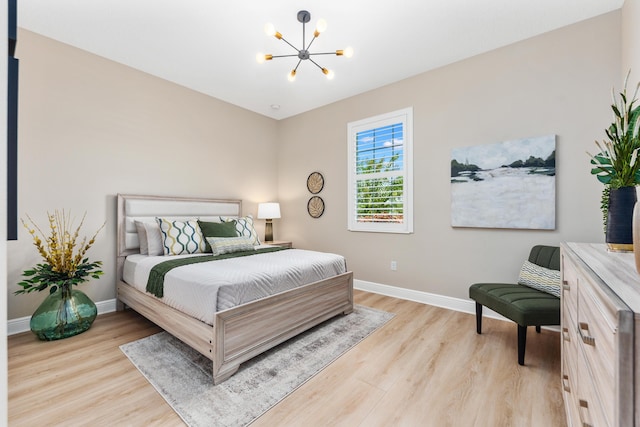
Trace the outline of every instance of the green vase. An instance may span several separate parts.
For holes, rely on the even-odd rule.
[[[97,310],[96,306],[90,298],[85,294],[78,290],[64,286],[59,288],[54,292],[49,294],[31,317],[30,324],[31,331],[41,340],[55,340],[65,338],[79,334],[89,329],[97,315]]]

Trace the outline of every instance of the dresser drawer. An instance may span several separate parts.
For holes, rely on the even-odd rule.
[[[576,426],[574,427],[582,426],[579,416],[578,407],[578,395],[577,397],[578,383],[577,360],[578,342],[576,326],[575,320],[570,318],[569,314],[564,309],[561,314],[561,341],[562,363],[561,367],[562,371],[562,387],[566,413],[568,418],[567,423],[568,427]]]
[[[568,419],[567,424],[568,427],[582,427],[582,423],[580,421],[580,415],[578,411],[578,399],[576,394],[577,388],[576,377],[570,373],[572,370],[567,359],[563,359],[562,368],[563,373],[562,378],[562,386],[565,411]]]
[[[586,360],[591,376],[591,380],[595,389],[593,398],[600,402],[606,419],[609,425],[613,424],[615,417],[615,407],[616,393],[615,380],[616,376],[615,369],[615,361],[617,357],[615,348],[617,329],[618,331],[616,313],[613,308],[602,301],[594,284],[587,280],[581,280],[578,292],[579,293],[578,302],[579,306],[578,319],[578,339]],[[579,382],[583,379],[580,373]]]
[[[562,290],[561,294],[563,309],[563,311],[568,311],[571,315],[572,319],[577,319],[578,293],[578,273],[576,267],[569,258],[562,254],[561,259]]]
[[[583,426],[604,427],[613,425],[606,415],[601,402],[601,396],[592,380],[592,372],[585,356],[585,352],[579,349],[577,356],[578,358],[578,388],[575,394],[577,399],[577,403],[580,423],[578,425]]]
[[[578,350],[577,333],[574,327],[567,327],[563,325],[561,334],[562,344],[562,356],[563,362],[562,366],[563,382],[563,388],[566,388],[567,384],[572,390],[576,389],[578,376],[577,367],[578,358],[577,353]],[[564,380],[568,380],[566,385],[564,384]]]

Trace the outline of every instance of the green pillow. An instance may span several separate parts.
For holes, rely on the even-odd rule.
[[[213,252],[209,243],[206,239],[208,237],[237,237],[238,235],[236,228],[236,221],[226,222],[203,222],[198,220],[198,223],[203,234],[205,238],[205,252]]]

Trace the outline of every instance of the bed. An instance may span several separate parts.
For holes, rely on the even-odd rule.
[[[283,291],[276,289],[277,293],[221,310],[212,307],[207,319],[179,307],[171,307],[160,298],[131,285],[124,280],[126,259],[130,255],[132,260],[143,261],[140,251],[136,221],[152,220],[156,217],[175,218],[198,218],[205,221],[219,221],[220,217],[237,218],[242,217],[242,202],[238,200],[132,195],[118,194],[117,199],[117,309],[131,308],[204,355],[212,361],[213,383],[218,384],[233,375],[243,362],[324,321],[339,314],[347,314],[353,311],[353,273],[347,271]],[[273,252],[264,256],[270,255],[276,257],[278,252]],[[289,249],[284,252],[297,250]]]

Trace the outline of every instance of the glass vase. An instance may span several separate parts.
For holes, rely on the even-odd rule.
[[[63,286],[58,288],[55,292],[49,294],[31,317],[30,324],[31,331],[41,340],[55,340],[65,338],[79,334],[89,329],[97,315],[97,307],[87,295],[80,291],[67,286]]]

